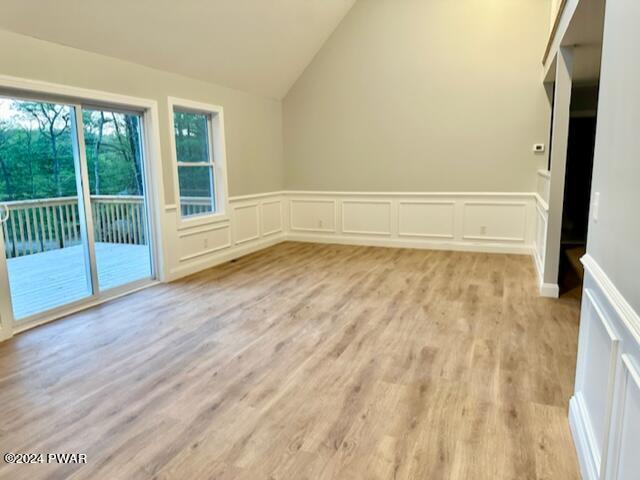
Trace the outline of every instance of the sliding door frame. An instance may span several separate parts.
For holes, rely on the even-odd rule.
[[[78,193],[82,198],[84,212],[80,211],[82,226],[86,234],[86,251],[93,289],[92,296],[47,311],[16,322],[13,315],[4,247],[4,240],[0,234],[0,342],[14,334],[57,319],[70,314],[158,283],[166,279],[166,253],[162,247],[162,239],[166,238],[163,220],[164,200],[162,170],[160,152],[158,104],[155,100],[140,98],[22,78],[0,75],[0,94],[14,98],[56,102],[70,106],[74,111],[73,123],[75,146],[78,150],[74,155],[80,178]],[[144,206],[147,222],[152,278],[139,280],[101,292],[99,288],[88,177],[82,117],[83,106],[140,113],[142,121],[140,132],[145,190],[144,195]]]
[[[86,277],[90,279],[91,294],[90,297],[94,297],[99,291],[99,284],[95,249],[93,220],[91,211],[90,188],[87,169],[88,169],[81,104],[72,105],[73,111],[73,115],[70,127],[74,130],[73,139],[74,158],[77,188],[78,196],[82,198],[82,201],[78,201],[78,208],[83,246],[85,251],[85,266],[87,270]],[[17,324],[15,317],[14,319],[14,329]],[[30,322],[27,318],[26,322]]]

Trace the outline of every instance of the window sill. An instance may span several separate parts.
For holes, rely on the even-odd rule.
[[[220,213],[189,217],[185,218],[181,217],[178,218],[177,230],[180,231],[198,227],[208,225],[220,223],[229,222],[230,218],[228,214],[222,212]],[[180,215],[179,211],[177,215]]]

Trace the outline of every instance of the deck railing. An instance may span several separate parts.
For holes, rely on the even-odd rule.
[[[3,225],[3,233],[7,258],[14,258],[81,244],[81,231],[77,197],[60,197],[43,199],[8,202],[4,203],[9,212],[9,217]],[[91,199],[91,208],[94,227],[94,237],[96,242],[142,245],[147,243],[146,213],[143,196],[93,195]],[[182,198],[180,203],[183,214],[191,214],[205,212],[211,207],[207,198]]]

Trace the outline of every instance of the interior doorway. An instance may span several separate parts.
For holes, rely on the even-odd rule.
[[[597,118],[598,92],[598,84],[590,85],[574,85],[571,94],[571,108],[568,141],[562,219],[561,242],[558,283],[560,288],[560,294],[580,297],[582,289],[583,269],[580,259],[586,252],[586,247],[589,219],[589,211],[591,199],[591,189]]]

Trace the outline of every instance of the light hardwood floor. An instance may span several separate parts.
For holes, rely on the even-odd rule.
[[[157,286],[17,336],[0,347],[0,452],[86,452],[86,466],[0,464],[0,478],[7,479],[280,479],[566,479],[579,478],[567,420],[567,405],[573,386],[579,307],[577,301],[538,298],[531,258],[521,256],[285,243],[168,285]]]

